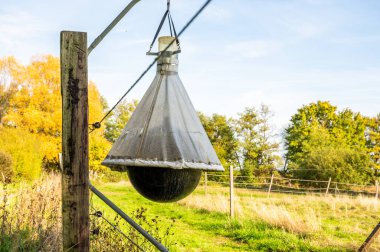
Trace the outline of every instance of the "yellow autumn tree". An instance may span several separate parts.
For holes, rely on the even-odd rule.
[[[102,166],[100,164],[107,154],[111,146],[110,142],[105,139],[104,134],[104,127],[95,130],[90,133],[89,138],[89,155],[90,169],[97,172],[103,171],[107,168]],[[95,84],[90,81],[88,89],[89,95],[89,122],[92,123],[98,122],[104,115],[105,104],[103,104],[101,96]]]
[[[5,105],[4,116],[0,118],[3,126],[23,129],[37,137],[40,144],[39,150],[42,154],[44,167],[49,169],[58,167],[58,153],[61,152],[61,138],[62,116],[61,105],[62,103],[60,85],[60,71],[59,58],[49,55],[33,57],[31,63],[26,66],[8,67],[7,73],[13,85],[16,89],[9,97]],[[109,148],[109,143],[105,140],[103,130],[97,130],[90,135],[90,166],[94,169],[99,169],[100,161],[103,157]],[[95,121],[102,117],[104,108],[100,94],[94,83],[89,82],[89,122]]]

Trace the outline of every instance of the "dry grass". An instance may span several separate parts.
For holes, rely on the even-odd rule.
[[[60,215],[61,211],[60,188],[60,180],[58,175],[46,175],[40,180],[33,184],[28,184],[24,183],[12,188],[4,184],[0,193],[0,202],[1,246],[1,250],[12,251],[60,251],[61,237],[60,233],[61,228]]]
[[[355,218],[361,215],[364,219],[366,214],[378,214],[380,204],[378,200],[362,196],[354,198],[347,196],[333,196],[297,195],[271,194],[269,198],[266,193],[260,192],[254,192],[243,189],[235,189],[236,196],[234,204],[236,217],[240,220],[258,220],[292,233],[303,235],[309,235],[318,233],[322,234],[327,231],[342,228],[338,225],[330,224],[334,221],[342,221],[342,226],[349,225],[348,233],[351,231],[358,234],[369,234],[368,227],[360,224],[361,223],[358,219],[355,225]],[[219,188],[208,188],[209,194],[205,194],[201,188],[194,194],[179,202],[179,204],[187,207],[220,212],[225,213],[229,213],[229,201],[228,188],[217,187]]]
[[[22,183],[15,185],[0,185],[0,251],[62,251],[62,237],[61,232],[62,228],[61,215],[61,176],[58,174],[46,174],[32,184]],[[90,238],[91,244],[91,251],[140,251],[134,244],[136,243],[147,251],[152,251],[152,245],[135,230],[123,220],[110,211],[104,214],[104,205],[94,204],[93,207],[97,210],[102,210],[102,218],[91,215],[90,222],[91,226],[91,230],[98,230],[97,234],[92,234]],[[140,208],[134,210],[131,217],[142,226],[150,233],[155,235],[155,237],[168,245],[172,243],[171,239],[172,234],[171,229],[175,221],[163,224],[159,217],[150,218],[146,216],[146,209]],[[121,230],[130,239],[126,239],[124,235],[118,232],[103,219],[105,217]],[[92,208],[91,212],[96,212]]]

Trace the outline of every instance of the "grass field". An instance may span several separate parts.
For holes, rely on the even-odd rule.
[[[323,251],[356,251],[379,220],[379,201],[373,198],[361,197],[351,198],[347,196],[333,197],[335,196],[323,197],[307,195],[271,194],[269,198],[265,192],[254,192],[236,188],[235,212],[236,216],[232,221],[229,217],[228,187],[209,186],[205,195],[203,187],[198,187],[194,193],[180,202],[164,204],[155,203],[145,199],[136,192],[128,182],[110,183],[99,180],[92,183],[129,215],[144,226],[151,234],[159,239],[173,251]],[[32,184],[24,183],[0,188],[0,251],[62,251],[61,242],[60,175],[45,175],[42,179]],[[91,209],[91,231],[100,226],[100,233],[91,235],[92,251],[139,251],[128,242],[101,218],[94,216],[95,210],[101,210],[104,217],[114,223],[118,223],[121,230],[144,246],[145,251],[153,251],[151,247],[138,236],[123,220],[115,219],[115,213],[92,194],[91,203],[95,209]],[[373,245],[371,251],[380,251],[380,242],[378,238]]]
[[[206,194],[200,186],[191,196],[177,203],[160,204],[149,201],[138,195],[127,182],[98,184],[97,185],[101,191],[128,213],[139,207],[146,207],[148,216],[157,216],[165,222],[169,222],[172,218],[176,220],[172,230],[174,234],[171,238],[171,251],[354,251],[358,248],[378,222],[380,206],[378,201],[364,197],[351,198],[347,196],[343,197],[327,197],[296,195],[273,194],[268,198],[266,193],[243,190],[236,190],[237,198],[235,204],[236,218],[232,222],[228,216],[229,209],[228,188],[218,187],[209,187]],[[380,246],[379,238],[373,245],[373,251],[380,251]],[[100,202],[93,196],[94,204],[101,206]],[[105,211],[109,212],[105,206]]]

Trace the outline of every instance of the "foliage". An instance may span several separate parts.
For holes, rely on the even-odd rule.
[[[54,173],[50,174],[44,174],[40,179],[28,184],[22,182],[15,187],[5,184],[1,185],[0,192],[0,251],[62,251],[61,194],[61,177],[57,174]],[[91,230],[99,230],[100,232],[96,235],[92,234],[90,239],[92,251],[139,251],[124,237],[103,220],[92,215],[91,218]],[[174,223],[174,218],[165,223],[160,217],[156,216],[152,217],[148,215],[147,209],[139,207],[133,210],[130,216],[146,230],[165,245],[169,246],[174,245],[172,238],[173,234],[172,230]],[[114,215],[107,212],[105,216],[111,216],[110,221],[116,225],[136,243],[143,247],[147,251],[153,251],[153,247],[139,234],[122,220]],[[103,206],[107,207],[99,202],[95,207]],[[90,210],[94,213],[93,209]]]
[[[0,150],[0,181],[3,183],[9,183],[12,181],[14,172],[13,173],[12,164],[12,157],[7,153]]]
[[[115,142],[122,132],[127,123],[138,104],[138,100],[134,100],[130,102],[126,101],[121,102],[115,109],[111,114],[106,121],[105,126],[105,138],[111,142]]]
[[[315,127],[311,129],[308,142],[304,143],[304,157],[297,163],[290,163],[290,167],[293,171],[294,177],[311,180],[323,180],[327,181],[330,177],[333,181],[349,183],[357,183],[366,184],[372,177],[372,171],[370,168],[370,160],[366,150],[356,147],[350,147],[341,139],[332,139],[335,137],[328,133],[327,129],[320,127]]]
[[[294,170],[294,176],[306,179],[328,179],[330,176],[336,180],[342,182],[362,183],[369,182],[373,177],[370,169],[370,160],[367,154],[365,133],[366,125],[366,120],[362,117],[360,113],[355,113],[348,109],[338,111],[336,107],[327,102],[320,101],[302,107],[292,116],[290,124],[285,130],[285,146],[287,151],[286,158],[289,164],[288,168]]]
[[[0,233],[0,251],[61,251],[62,238],[61,235],[61,197],[60,176],[52,174],[45,176],[41,179],[36,181],[32,184],[20,184],[15,188],[4,186],[0,194]]]
[[[199,116],[203,126],[222,164],[225,168],[234,167],[238,167],[245,180],[253,180],[255,176],[261,176],[273,173],[281,161],[281,157],[276,154],[280,144],[274,140],[273,128],[270,124],[270,120],[273,115],[268,106],[262,105],[258,111],[254,107],[245,109],[243,113],[239,114],[239,118],[235,120],[218,114],[214,114],[210,117],[199,112]],[[218,180],[223,180],[223,177],[211,177],[211,179]],[[225,173],[230,172],[226,168]]]
[[[94,172],[105,172],[108,168],[104,166],[101,165],[101,163],[104,159],[108,153],[108,152],[111,147],[111,143],[107,140],[104,137],[101,131],[96,131],[96,130],[90,134],[89,141],[89,163],[90,169]]]
[[[32,133],[42,134],[52,136],[59,136],[61,127],[61,108],[60,87],[59,60],[52,56],[43,56],[41,57],[35,57],[29,65],[23,68],[18,77],[18,90],[10,100],[9,105],[9,111],[4,118],[4,124],[27,129]]]
[[[372,161],[372,165],[374,169],[375,173],[377,177],[380,176],[380,114],[376,114],[378,115],[372,118],[366,118],[366,123],[367,127],[366,134],[366,145]]]
[[[32,180],[38,178],[41,173],[42,165],[42,160],[41,145],[38,137],[23,129],[6,128],[0,128],[0,150],[5,152],[11,155],[13,163],[13,173],[16,180],[24,179],[28,180]]]
[[[46,170],[58,170],[58,153],[61,152],[61,136],[62,120],[60,76],[59,62],[59,58],[49,55],[33,57],[30,64],[22,66],[12,57],[0,59],[0,122],[6,127],[13,127],[26,130],[32,134],[26,133],[29,138],[38,139],[39,144],[38,155],[41,155],[41,161],[36,161],[36,165],[41,165]],[[90,167],[96,170],[101,170],[100,163],[110,146],[104,137],[104,130],[99,129],[90,136]],[[88,88],[89,102],[89,121],[94,122],[103,116],[105,103],[94,83],[90,81]],[[13,157],[23,150],[15,150],[11,153],[13,158],[15,167],[20,167],[19,159]],[[22,143],[21,138],[15,141]],[[23,139],[26,135],[20,135]],[[24,174],[18,172],[18,176]]]
[[[18,76],[20,71],[21,67],[14,57],[5,57],[0,59],[0,125],[2,125],[3,118],[7,112],[9,108],[9,104],[10,100],[17,90],[17,79],[11,76]]]
[[[247,176],[252,179],[255,176],[262,176],[270,174],[274,172],[281,161],[280,157],[276,153],[279,149],[279,143],[274,140],[275,134],[273,134],[273,128],[270,124],[270,120],[273,114],[266,105],[262,105],[258,111],[253,107],[245,109],[244,113],[239,114],[239,118],[236,122],[236,127],[240,142],[241,155],[243,159],[243,168],[241,172],[243,176]]]
[[[237,156],[238,146],[238,141],[235,135],[232,120],[233,119],[229,119],[225,116],[217,114],[214,114],[210,117],[203,114],[199,112],[198,114],[201,122],[212,145],[222,165],[225,169],[225,173],[229,172],[229,166],[236,167],[238,164]],[[212,177],[217,180],[221,177]]]
[[[308,142],[310,135],[311,130],[313,127],[320,126],[329,130],[333,127],[334,123],[336,120],[336,112],[337,108],[333,106],[328,102],[323,102],[319,101],[316,103],[312,103],[299,109],[296,114],[291,117],[290,124],[285,130],[285,146],[287,151],[286,156],[287,160],[294,162],[303,158],[304,150],[304,145]]]
[[[154,251],[157,249],[149,242],[137,231],[120,217],[114,214],[113,217],[104,216],[102,211],[96,211],[100,215],[107,218],[107,220],[111,220],[113,225],[122,232],[119,232],[102,218],[96,217],[91,218],[91,222],[92,230],[96,230],[91,237],[92,246],[94,251],[142,251],[135,245],[137,245],[146,251]],[[171,238],[173,236],[172,229],[176,219],[171,219],[170,223],[165,223],[157,216],[151,217],[147,216],[147,209],[141,206],[132,212],[131,217],[136,222],[158,241],[168,247],[169,247],[174,243]],[[125,235],[130,239],[126,239]],[[94,207],[92,211],[95,211]]]

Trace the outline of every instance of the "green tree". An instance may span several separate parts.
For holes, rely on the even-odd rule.
[[[319,101],[302,107],[297,112],[291,119],[290,124],[285,130],[285,147],[287,151],[286,156],[290,169],[295,170],[293,174],[296,177],[312,179],[326,179],[325,174],[341,182],[362,182],[371,178],[369,158],[367,154],[365,133],[366,125],[365,118],[359,113],[355,113],[348,109],[338,111],[336,107],[327,102]],[[320,170],[326,169],[323,173]]]
[[[202,124],[211,142],[222,165],[225,169],[225,173],[228,174],[230,166],[235,167],[238,165],[237,155],[238,147],[238,142],[236,138],[235,133],[233,126],[232,119],[229,119],[225,116],[217,114],[213,114],[212,116],[207,116],[200,112],[198,114]],[[215,179],[218,180],[223,180],[221,179]]]
[[[370,168],[370,160],[368,154],[364,148],[349,146],[343,138],[337,138],[329,132],[326,128],[319,126],[313,126],[309,134],[309,140],[304,143],[304,157],[297,163],[290,163],[291,171],[295,177],[302,179],[317,180],[327,180],[331,177],[333,181],[349,183],[360,183],[364,184],[371,180],[373,172]]]
[[[241,172],[243,176],[248,176],[250,181],[255,176],[262,176],[274,173],[281,160],[280,156],[276,154],[279,149],[279,143],[275,140],[275,136],[272,125],[270,123],[270,119],[272,118],[273,114],[266,105],[261,105],[260,109],[256,110],[254,107],[245,109],[243,113],[239,114],[239,118],[236,122],[236,127],[240,142],[240,151],[243,162],[243,168]]]
[[[328,102],[323,102],[319,101],[316,103],[312,103],[306,106],[301,107],[291,118],[290,124],[285,130],[285,146],[287,151],[286,155],[286,159],[293,162],[302,160],[304,156],[305,144],[309,141],[311,132],[314,127],[319,126],[327,129],[331,129],[336,122],[336,116],[337,108],[333,106]]]
[[[138,100],[134,100],[131,102],[124,101],[119,104],[108,118],[105,123],[105,138],[111,142],[115,142],[120,135],[138,104]]]
[[[368,151],[370,155],[375,174],[377,177],[380,176],[380,114],[377,114],[375,117],[366,119],[367,130],[366,131],[366,143]]]

